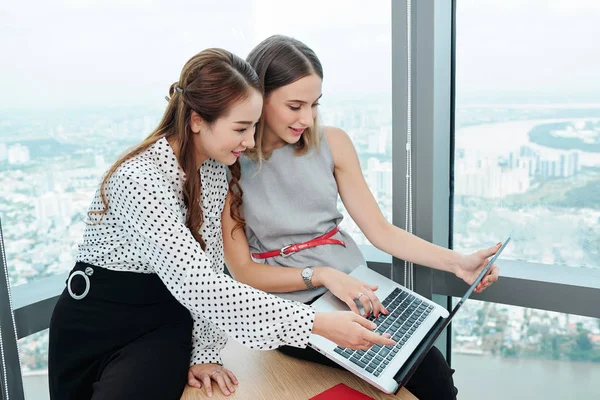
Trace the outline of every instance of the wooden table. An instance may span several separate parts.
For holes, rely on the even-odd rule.
[[[226,399],[245,400],[306,400],[338,384],[343,383],[375,399],[417,400],[414,396],[404,388],[395,396],[385,394],[349,372],[306,361],[295,359],[285,355],[275,350],[267,351],[251,350],[231,339],[222,353],[224,366],[234,372],[239,382],[235,393],[229,396],[223,395],[215,382],[213,382],[213,395],[211,399],[220,400]],[[197,389],[187,386],[181,400],[191,400],[208,399],[203,389]]]

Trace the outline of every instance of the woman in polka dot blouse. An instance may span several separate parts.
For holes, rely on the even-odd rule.
[[[422,265],[452,272],[470,284],[486,264],[486,259],[497,251],[498,245],[467,256],[433,245],[387,222],[365,182],[353,144],[344,130],[331,127],[317,127],[317,107],[322,94],[323,69],[315,53],[303,43],[285,36],[272,36],[252,50],[247,59],[261,78],[265,91],[263,114],[255,135],[256,147],[246,151],[240,160],[242,167],[241,185],[244,195],[245,233],[234,229],[234,222],[229,216],[227,210],[233,199],[228,199],[223,217],[223,226],[226,263],[233,276],[241,282],[287,299],[310,303],[328,290],[359,314],[354,300],[360,300],[367,314],[371,312],[376,316],[386,311],[373,292],[378,288],[347,275],[355,268],[366,263],[356,243],[343,229],[337,230],[343,216],[337,209],[338,195],[353,219],[374,246],[396,257]],[[433,348],[406,386],[420,399],[454,399],[456,394],[451,371],[439,350]],[[279,349],[290,355],[335,366],[333,362],[311,349],[300,349],[287,346]],[[495,265],[475,291],[481,291],[498,279],[498,269]]]
[[[108,399],[179,399],[187,382],[210,393],[213,380],[226,395],[235,390],[236,377],[221,365],[219,354],[229,335],[252,349],[272,349],[282,345],[305,347],[311,332],[322,335],[346,347],[362,348],[365,342],[393,344],[392,340],[372,332],[373,323],[350,312],[316,313],[304,304],[282,299],[233,280],[224,273],[221,215],[227,194],[230,198],[229,217],[239,229],[245,225],[240,213],[241,199],[239,157],[243,151],[254,146],[254,129],[263,108],[262,87],[257,75],[246,61],[222,49],[208,49],[191,58],[183,68],[179,81],[171,85],[166,111],[158,127],[141,143],[121,157],[106,173],[90,206],[83,241],[77,253],[77,261],[53,313],[50,326],[49,365],[50,397],[57,400]]]

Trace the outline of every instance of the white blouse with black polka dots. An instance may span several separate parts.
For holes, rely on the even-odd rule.
[[[112,270],[157,274],[176,299],[190,311],[194,320],[193,347],[190,364],[221,363],[219,353],[226,343],[228,334],[249,348],[271,349],[284,345],[306,348],[316,314],[313,309],[303,304],[288,301],[237,282],[223,273],[224,263],[221,224],[221,215],[228,189],[226,166],[212,159],[205,161],[200,168],[204,221],[200,232],[207,245],[204,252],[185,224],[186,210],[182,193],[182,187],[185,176],[167,140],[162,138],[145,151],[122,164],[111,177],[105,187],[110,206],[99,224],[86,224],[83,241],[79,248],[76,260]],[[89,210],[102,210],[102,204],[98,190]]]

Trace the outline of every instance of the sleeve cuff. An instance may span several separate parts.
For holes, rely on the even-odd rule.
[[[190,361],[190,366],[198,364],[203,364],[212,363],[216,364],[223,365],[220,355],[220,350],[209,348],[199,348],[194,350],[193,348]]]
[[[285,344],[291,346],[301,348],[307,348],[314,323],[316,312],[313,308],[305,304],[301,304],[299,309],[296,311],[294,321],[291,328],[286,333],[284,340]]]

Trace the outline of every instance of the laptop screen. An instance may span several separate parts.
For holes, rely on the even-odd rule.
[[[462,298],[455,307],[447,318],[439,318],[437,322],[429,333],[424,338],[407,361],[400,369],[394,378],[400,387],[406,383],[429,350],[443,331],[450,323],[460,306],[467,300],[488,271],[502,252],[511,239],[511,236],[509,236],[478,276]]]
[[[512,236],[508,236],[508,238],[504,241],[502,245],[492,258],[490,260],[486,266],[481,272],[470,287],[462,298],[456,305],[450,314],[449,319],[453,318],[452,317],[463,303],[468,299],[475,289],[480,281],[481,281],[486,274],[499,256],[510,241]]]

